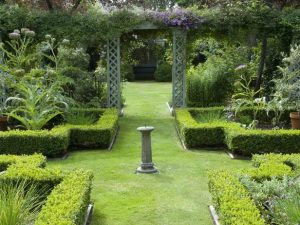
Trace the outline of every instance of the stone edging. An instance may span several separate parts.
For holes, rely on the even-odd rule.
[[[227,154],[231,159],[236,160],[251,160],[251,157],[237,155],[229,151],[226,151]]]
[[[108,148],[109,151],[112,150],[114,144],[116,139],[119,132],[120,127],[118,126],[115,134]]]
[[[90,222],[92,215],[94,207],[92,204],[89,204],[87,209],[83,225],[89,225],[90,223]]]
[[[210,214],[215,225],[221,225],[219,221],[219,218],[214,207],[211,205],[209,206],[208,206]]]
[[[183,140],[182,139],[182,138],[178,129],[178,127],[175,123],[175,127],[177,135],[184,150],[188,150],[188,149],[185,144]]]
[[[173,107],[168,103],[170,102],[166,102],[167,108],[168,106],[168,111],[169,111],[171,116],[174,116],[174,111]]]
[[[66,152],[65,154],[60,157],[52,157],[54,158],[50,157],[51,158],[47,157],[47,161],[52,161],[61,160],[65,160],[69,157],[70,153],[71,152]]]

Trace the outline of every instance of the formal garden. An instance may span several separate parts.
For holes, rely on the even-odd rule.
[[[0,0],[0,225],[124,225],[131,224],[154,225],[296,225],[300,224],[300,4],[298,0],[109,0],[90,1],[74,0],[18,1]]]

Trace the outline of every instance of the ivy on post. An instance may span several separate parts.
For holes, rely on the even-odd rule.
[[[173,61],[172,76],[173,88],[172,92],[173,96],[173,108],[178,108],[185,107],[186,105],[186,79],[185,75],[186,65],[186,43],[187,31],[183,29],[174,29],[173,32]]]
[[[108,99],[108,107],[121,109],[121,100],[120,71],[120,38],[114,38],[107,41],[107,79]]]

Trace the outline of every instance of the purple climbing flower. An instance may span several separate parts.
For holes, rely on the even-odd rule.
[[[197,27],[204,22],[203,18],[198,16],[194,14],[190,11],[181,9],[177,9],[173,11],[157,12],[153,12],[151,15],[152,19],[163,23],[168,26],[179,27],[187,29],[199,28]]]

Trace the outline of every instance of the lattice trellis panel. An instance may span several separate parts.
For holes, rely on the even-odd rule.
[[[176,108],[185,107],[186,105],[185,98],[186,100],[186,78],[185,74],[186,66],[186,40],[187,34],[185,30],[179,30],[179,29],[173,31],[173,66],[172,71],[173,93],[173,107]]]
[[[114,39],[108,40],[107,47],[107,72],[108,98],[108,107],[112,107],[119,108],[120,110],[121,104],[121,96],[120,91],[121,93],[120,80],[120,41],[119,37]]]

